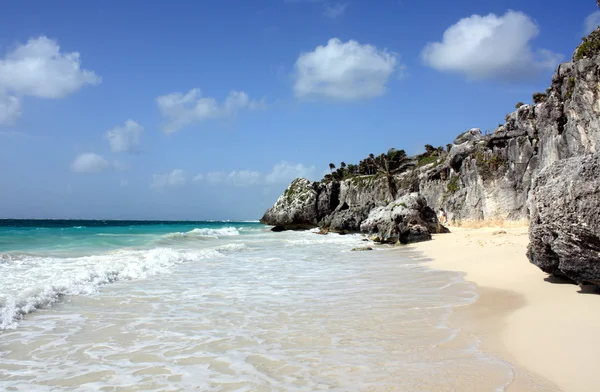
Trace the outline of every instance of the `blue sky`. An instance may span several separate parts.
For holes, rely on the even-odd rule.
[[[45,218],[160,219],[258,219],[296,175],[318,180],[331,162],[355,162],[393,147],[405,149],[409,154],[420,153],[424,144],[444,145],[469,128],[491,129],[497,126],[518,101],[530,102],[533,91],[544,91],[558,62],[568,61],[586,31],[598,25],[600,15],[594,1],[576,1],[567,7],[545,1],[496,1],[462,0],[436,3],[392,0],[305,0],[103,1],[4,1],[0,19],[0,217]]]

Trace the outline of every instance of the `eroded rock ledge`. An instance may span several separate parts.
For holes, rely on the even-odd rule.
[[[338,170],[317,183],[302,179],[296,180],[266,213],[261,221],[280,230],[320,227],[325,231],[344,233],[364,232],[376,235],[381,240],[407,242],[429,239],[431,233],[440,229],[430,211],[443,207],[455,223],[465,220],[531,220],[529,260],[548,273],[568,278],[580,283],[600,284],[600,208],[598,194],[600,131],[600,28],[587,36],[575,52],[572,61],[561,64],[554,73],[549,89],[533,94],[531,104],[517,103],[515,111],[507,115],[504,123],[484,134],[477,128],[462,132],[447,148],[426,146],[426,153],[409,158],[411,168],[390,176],[364,169],[367,158],[358,165]]]

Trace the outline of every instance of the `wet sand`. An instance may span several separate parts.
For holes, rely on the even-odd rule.
[[[450,320],[451,324],[480,339],[482,349],[494,353],[515,366],[515,380],[507,391],[518,391],[537,390],[531,385],[540,385],[534,380],[543,378],[564,391],[592,392],[598,390],[600,382],[600,357],[595,353],[600,344],[600,296],[576,285],[554,280],[530,263],[525,255],[528,242],[528,227],[508,228],[480,228],[476,229],[451,227],[451,234],[435,235],[433,241],[416,244],[410,247],[434,260],[428,265],[436,269],[465,272],[465,279],[478,285],[479,298],[474,304],[458,308]]]

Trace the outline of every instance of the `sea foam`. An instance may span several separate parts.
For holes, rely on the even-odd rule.
[[[88,295],[96,292],[99,287],[116,281],[145,279],[150,276],[169,272],[173,266],[181,263],[222,256],[219,251],[212,249],[191,251],[183,251],[166,248],[157,248],[148,250],[122,250],[103,255],[72,258],[17,256],[2,256],[2,274],[7,277],[0,289],[0,330],[15,328],[24,315],[41,308],[47,307],[60,300],[63,296]]]

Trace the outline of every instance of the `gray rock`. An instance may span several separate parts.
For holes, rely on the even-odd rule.
[[[479,129],[472,129],[458,136],[448,152],[444,152],[439,159],[418,166],[419,157],[413,158],[416,168],[394,178],[400,199],[416,191],[420,196],[406,198],[406,210],[397,206],[392,202],[385,178],[374,175],[357,176],[341,181],[295,184],[301,191],[286,192],[263,217],[263,222],[276,225],[278,229],[320,227],[334,232],[345,233],[365,230],[378,240],[407,242],[427,239],[436,231],[435,214],[429,219],[423,217],[423,210],[429,215],[442,206],[451,221],[478,220],[522,220],[531,219],[531,245],[528,253],[531,261],[545,271],[581,282],[598,283],[597,250],[600,246],[597,234],[598,202],[595,198],[596,179],[588,173],[595,173],[596,156],[600,151],[600,89],[600,55],[587,53],[559,66],[553,76],[549,87],[534,104],[525,104],[506,116],[505,123],[482,134]],[[594,39],[600,40],[600,30],[596,30]],[[569,159],[582,159],[580,166]],[[563,192],[566,183],[570,192]],[[289,200],[292,194],[299,200]],[[594,188],[589,194],[582,192]]]
[[[438,223],[435,212],[429,207],[428,207],[424,198],[415,193],[411,193],[402,197],[384,207],[378,207],[372,210],[368,217],[360,226],[361,231],[374,236],[375,242],[388,243],[394,243],[399,242],[404,244],[429,240],[431,239],[431,233],[446,232],[448,230]]]
[[[559,161],[541,171],[535,180],[530,199],[531,216],[530,229],[530,242],[527,255],[531,262],[547,273],[568,278],[580,284],[591,283],[600,286],[600,157],[597,153]]]
[[[370,247],[356,247],[358,248],[353,248],[352,251],[371,251],[374,249]]]
[[[304,178],[300,178],[293,181],[272,207],[266,211],[260,222],[265,224],[274,226],[273,231],[296,230],[302,230],[317,227],[317,211],[316,207],[317,201],[317,193],[311,182]]]

